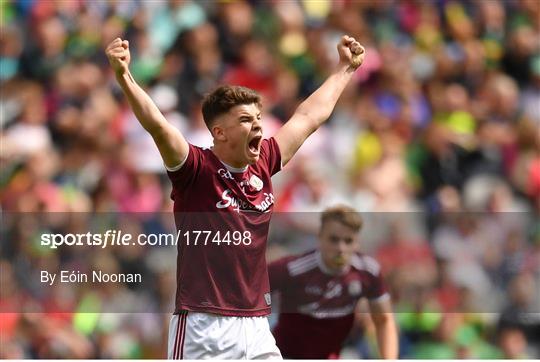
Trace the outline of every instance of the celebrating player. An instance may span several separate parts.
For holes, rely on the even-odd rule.
[[[353,37],[343,36],[338,45],[339,62],[337,68],[319,88],[299,106],[290,120],[271,139],[262,139],[261,100],[257,93],[249,89],[236,86],[221,86],[206,97],[202,105],[203,118],[213,137],[213,148],[205,149],[189,144],[181,133],[167,121],[149,97],[137,84],[129,72],[130,55],[128,41],[117,38],[105,50],[120,85],[137,119],[153,138],[163,159],[173,186],[172,194],[177,227],[185,238],[178,246],[176,307],[169,329],[169,358],[199,359],[204,358],[238,359],[281,358],[265,317],[270,311],[270,290],[265,258],[268,225],[274,201],[271,179],[291,158],[310,134],[317,130],[330,115],[341,93],[364,58],[364,49]]]
[[[280,293],[280,314],[274,333],[278,346],[285,358],[316,359],[333,359],[338,358],[344,341],[352,328],[354,320],[354,313],[359,299],[368,298],[372,320],[375,324],[378,345],[381,358],[396,359],[398,346],[396,329],[393,317],[389,295],[386,291],[381,277],[379,264],[371,257],[358,253],[358,235],[362,225],[362,219],[354,209],[344,206],[337,206],[326,210],[322,213],[318,249],[299,256],[286,257],[269,264],[269,272],[271,289]]]

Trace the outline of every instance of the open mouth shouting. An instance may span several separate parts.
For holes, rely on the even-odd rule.
[[[258,134],[248,139],[247,150],[248,156],[251,158],[255,158],[259,156],[262,139],[262,135]]]

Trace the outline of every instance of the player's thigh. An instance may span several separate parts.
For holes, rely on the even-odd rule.
[[[178,317],[178,321],[171,320],[170,334],[174,335],[174,338],[169,337],[169,358],[176,359],[244,359],[246,354],[246,349],[245,336],[242,322],[240,317],[224,317],[206,313],[186,312],[185,314]]]
[[[268,319],[265,317],[255,317],[250,319],[250,323],[247,323],[248,345],[247,352],[247,359],[282,359],[282,356],[276,344],[275,339],[270,330]]]
[[[182,313],[180,314],[176,314],[172,316],[169,325],[168,346],[167,359],[182,359],[183,350],[183,346],[185,341],[185,334],[187,318],[187,313]]]

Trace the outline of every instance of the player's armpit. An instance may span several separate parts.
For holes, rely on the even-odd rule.
[[[189,150],[189,146],[180,131],[168,123],[165,127],[152,133],[151,134],[167,169],[176,170],[180,168],[187,158]]]

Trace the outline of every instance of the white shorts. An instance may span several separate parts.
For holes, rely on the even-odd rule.
[[[168,359],[282,359],[281,353],[277,347],[266,317],[229,317],[206,313],[190,312],[182,312],[181,314],[172,316],[169,328],[168,351]]]

